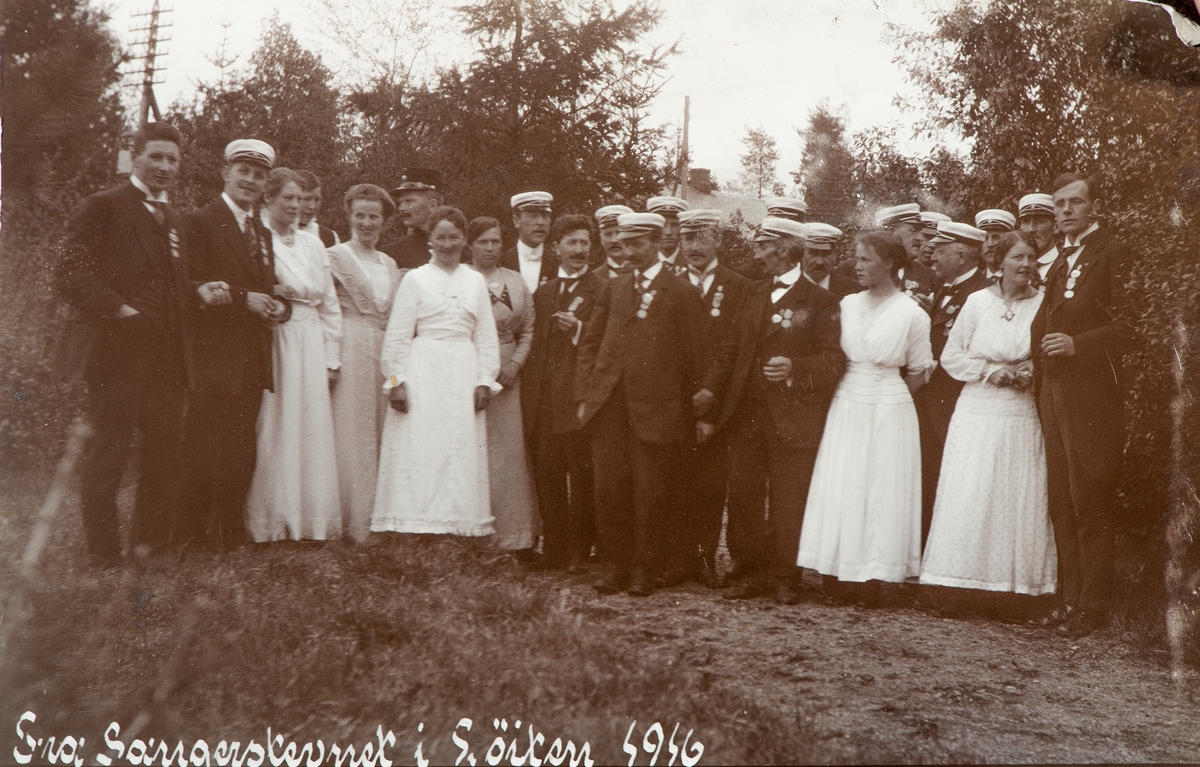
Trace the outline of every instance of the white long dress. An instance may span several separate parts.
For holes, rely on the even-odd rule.
[[[317,237],[297,231],[292,246],[273,233],[277,293],[292,303],[291,319],[273,328],[273,392],[264,392],[258,423],[257,461],[247,501],[247,525],[252,541],[291,539],[328,539],[341,537],[342,526],[335,443],[327,370],[339,368],[342,318],[325,248]]]
[[[483,537],[494,532],[489,496],[486,413],[474,411],[474,390],[483,384],[498,393],[499,345],[485,278],[465,264],[448,273],[432,262],[407,273],[396,293],[383,343],[381,364],[386,387],[406,383],[409,410],[405,415],[389,407],[385,419],[375,503],[370,529],[374,532],[436,533]]]
[[[941,473],[920,582],[946,586],[1039,595],[1055,591],[1057,563],[1053,531],[1047,508],[1047,471],[1043,437],[1032,391],[991,385],[985,381],[999,367],[1030,359],[1030,326],[1044,296],[1040,293],[1015,303],[1007,321],[1004,300],[991,288],[970,295],[951,331],[941,362],[948,375],[965,382],[949,427]]]
[[[933,368],[929,316],[909,297],[900,292],[872,307],[869,292],[851,294],[841,300],[841,345],[849,363],[831,404],[813,472],[799,544],[798,564],[844,581],[860,582],[870,580],[900,582],[920,574],[921,472],[918,421],[911,394],[899,371],[902,366],[910,372],[926,373]]]

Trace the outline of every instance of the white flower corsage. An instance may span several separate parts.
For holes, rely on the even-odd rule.
[[[643,319],[647,317],[649,307],[654,299],[657,291],[655,289],[642,294],[640,306],[635,315],[640,319]]]
[[[772,316],[772,323],[779,324],[782,329],[786,330],[790,328],[792,324],[792,318],[794,314],[793,310],[789,309],[783,309]]]

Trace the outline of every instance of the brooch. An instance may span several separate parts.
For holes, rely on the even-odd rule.
[[[779,324],[782,329],[789,329],[792,324],[792,318],[794,314],[793,310],[789,309],[784,309],[773,315],[771,319],[774,324]]]
[[[656,289],[642,293],[640,306],[635,315],[640,319],[647,318],[648,310],[656,294]]]
[[[718,285],[713,297],[712,307],[710,311],[710,315],[715,318],[720,316],[720,306],[723,299],[723,286]]]

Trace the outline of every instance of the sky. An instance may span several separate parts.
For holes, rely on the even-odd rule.
[[[788,172],[799,167],[802,146],[795,129],[806,126],[809,112],[824,100],[847,117],[852,132],[875,125],[896,124],[906,137],[917,115],[903,112],[893,104],[897,94],[908,100],[919,98],[892,60],[896,51],[883,37],[889,21],[908,28],[928,29],[930,10],[952,6],[951,0],[658,0],[664,16],[648,41],[660,45],[678,41],[680,53],[669,61],[666,84],[651,110],[654,122],[682,124],[684,96],[690,96],[690,138],[692,166],[712,168],[719,182],[736,179],[745,128],[761,126],[776,139],[781,156],[778,177],[789,183]],[[315,0],[172,0],[161,3],[172,11],[163,18],[171,22],[163,82],[156,87],[156,97],[163,107],[178,99],[191,100],[197,82],[214,82],[220,73],[212,61],[225,39],[227,54],[240,56],[238,63],[245,64],[267,19],[277,11],[303,44],[324,54],[329,64],[337,58],[336,44],[324,33]],[[144,24],[130,15],[150,9],[150,0],[108,0],[113,29],[127,45],[137,37],[128,28]],[[462,38],[451,25],[430,47],[423,65],[443,64],[463,52]],[[401,4],[406,0],[364,0],[378,5]],[[450,8],[463,0],[429,0]],[[137,99],[132,86],[128,97]]]

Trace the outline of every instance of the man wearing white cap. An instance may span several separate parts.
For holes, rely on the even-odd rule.
[[[1053,198],[1049,194],[1033,193],[1020,198],[1018,206],[1019,228],[1033,236],[1039,255],[1037,261],[1038,279],[1034,286],[1044,285],[1047,275],[1059,253],[1055,241],[1055,218]]]
[[[272,238],[256,214],[276,154],[269,144],[252,138],[233,141],[225,149],[224,188],[221,196],[185,219],[193,256],[190,263],[193,280],[222,280],[231,286],[232,305],[201,313],[197,323],[197,388],[190,401],[185,432],[186,461],[182,499],[186,521],[192,525],[189,536],[202,545],[227,546],[245,542],[244,504],[256,462],[256,424],[264,390],[272,390],[272,325],[284,320],[290,306],[274,297],[275,276]]]
[[[1017,221],[1015,217],[1007,211],[999,209],[988,209],[978,212],[975,216],[975,227],[985,232],[985,239],[982,254],[988,280],[993,283],[999,280],[1000,274],[999,264],[994,251],[995,244],[1003,234],[1015,230]]]
[[[768,217],[783,218],[804,223],[807,217],[807,205],[803,200],[795,198],[775,197],[765,201],[766,208]]]
[[[924,265],[933,268],[934,261],[933,257],[934,245],[931,240],[937,236],[937,227],[940,222],[952,220],[950,216],[936,211],[921,211],[920,215],[922,224],[922,242],[919,260]]]
[[[703,305],[697,290],[686,281],[670,273],[658,258],[663,216],[650,213],[631,213],[620,216],[620,236],[631,271],[606,282],[593,318],[585,327],[578,354],[576,392],[581,423],[591,428],[596,487],[596,529],[606,572],[595,586],[600,593],[613,593],[627,587],[633,595],[647,595],[653,590],[652,579],[661,561],[664,528],[670,513],[668,506],[682,446],[696,434],[692,398],[702,387],[701,377],[707,369]]]
[[[516,246],[501,254],[500,266],[520,273],[531,293],[535,293],[539,286],[555,278],[559,265],[557,257],[545,248],[545,242],[550,230],[552,217],[551,206],[554,198],[549,192],[531,191],[513,195],[510,199],[514,226],[519,237]]]
[[[897,235],[905,247],[910,262],[899,271],[900,289],[923,306],[927,309],[934,290],[939,282],[933,270],[920,262],[923,227],[920,207],[916,202],[882,209],[877,213],[876,220],[879,225]],[[848,261],[851,273],[853,272],[853,261]]]
[[[966,224],[954,222],[939,222],[933,242],[935,249],[935,268],[942,284],[934,295],[931,307],[931,346],[934,359],[939,359],[958,315],[970,294],[987,287],[991,282],[983,272],[982,251],[987,236],[984,231]],[[922,456],[922,542],[928,537],[946,438],[957,400],[964,384],[953,378],[940,365],[932,373],[929,382],[914,396],[919,410]]]
[[[679,260],[679,225],[678,214],[690,208],[689,204],[681,198],[669,196],[656,196],[648,199],[646,205],[646,212],[658,214],[663,217],[664,221],[663,233],[660,240],[660,259],[666,262],[678,276],[682,276],[687,267]]]
[[[1060,253],[1046,280],[1045,298],[1033,320],[1031,335],[1035,372],[1034,383],[1046,446],[1049,512],[1054,528],[1058,560],[1058,592],[1071,615],[1061,629],[1072,636],[1084,635],[1106,624],[1111,588],[1115,539],[1114,522],[1117,485],[1121,472],[1124,437],[1121,377],[1122,357],[1134,344],[1134,332],[1122,313],[1124,309],[1126,247],[1097,223],[1099,189],[1094,179],[1066,173],[1055,181],[1052,191],[1058,229],[1063,236]]]
[[[691,579],[715,589],[719,584],[715,562],[725,504],[728,475],[727,443],[723,434],[715,433],[715,400],[706,391],[693,399],[699,421],[697,435],[685,448],[676,501],[671,505],[677,516],[669,526],[673,533],[668,545],[668,562],[663,585],[674,585]],[[730,324],[743,297],[753,284],[750,280],[720,264],[718,255],[723,227],[723,214],[716,209],[691,209],[678,213],[680,229],[680,259],[687,265],[686,278],[703,300],[705,336],[710,356]]]
[[[624,205],[615,204],[601,207],[595,212],[594,216],[599,230],[600,252],[604,259],[602,263],[596,264],[596,273],[607,279],[612,279],[625,271],[624,257],[618,236],[619,232],[619,215],[635,212],[630,208]]]
[[[796,565],[798,544],[809,485],[826,414],[846,362],[841,348],[837,297],[802,277],[799,263],[804,250],[805,225],[791,220],[768,217],[763,221],[756,239],[764,244],[757,253],[771,279],[756,282],[740,304],[728,341],[720,344],[707,380],[721,404],[716,423],[717,433],[726,433],[730,448],[727,544],[735,565],[727,598],[750,598],[773,590],[778,602],[792,605],[799,601],[799,571]]]
[[[142,127],[133,138],[132,172],[127,182],[88,197],[69,221],[61,260],[56,269],[56,289],[74,311],[73,331],[81,332],[88,347],[83,369],[87,390],[84,406],[92,428],[80,460],[80,503],[88,549],[98,566],[119,565],[121,553],[117,500],[118,489],[137,431],[139,472],[130,539],[132,547],[152,552],[166,547],[178,524],[178,480],[187,387],[195,383],[192,326],[201,305],[214,307],[230,302],[229,286],[222,282],[194,283],[188,272],[189,254],[181,217],[170,206],[168,196],[178,177],[182,138],[177,128],[159,121]]]
[[[839,299],[849,294],[859,292],[862,288],[857,282],[835,272],[836,258],[833,250],[843,234],[840,229],[824,223],[814,222],[805,225],[804,252],[801,262],[804,277],[820,287],[831,292]]]

